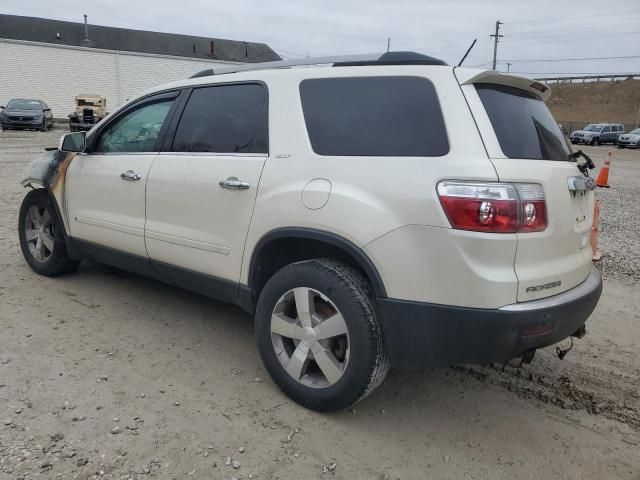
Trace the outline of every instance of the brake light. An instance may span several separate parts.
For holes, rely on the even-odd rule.
[[[436,188],[444,210],[453,228],[465,230],[496,233],[536,232],[544,230],[547,225],[547,215],[545,198],[542,186],[538,184],[508,183],[486,183],[455,181],[441,181]]]

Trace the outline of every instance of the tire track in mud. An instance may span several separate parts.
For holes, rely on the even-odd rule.
[[[640,431],[640,403],[637,384],[630,379],[629,385],[624,383],[614,388],[594,372],[577,372],[571,375],[563,374],[553,378],[551,376],[521,369],[494,365],[490,366],[453,366],[453,371],[470,376],[482,382],[502,387],[525,399],[536,399],[544,403],[571,410],[586,410],[589,414],[601,416],[626,424],[636,431]]]

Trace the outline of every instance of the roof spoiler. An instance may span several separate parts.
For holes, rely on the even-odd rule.
[[[461,85],[484,83],[503,85],[518,88],[527,91],[536,95],[545,101],[551,96],[551,89],[546,85],[535,80],[502,73],[495,71],[483,71],[474,75],[468,75],[478,71],[468,70],[463,73],[460,69],[456,69],[456,75]]]

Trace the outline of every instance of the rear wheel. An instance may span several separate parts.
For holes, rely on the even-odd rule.
[[[344,408],[364,398],[384,380],[389,367],[388,357],[384,349],[381,330],[376,314],[375,305],[366,281],[358,272],[339,262],[325,259],[317,259],[291,264],[278,271],[267,283],[261,293],[256,310],[256,329],[258,346],[264,364],[275,383],[293,400],[308,408],[319,411],[329,411]]]
[[[19,219],[19,237],[22,253],[29,266],[37,273],[49,276],[53,276],[72,271],[77,268],[78,263],[68,257],[64,242],[63,227],[59,223],[58,218],[51,203],[47,192],[43,189],[30,191],[25,197],[20,208]]]

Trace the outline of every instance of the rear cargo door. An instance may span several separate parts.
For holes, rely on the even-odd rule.
[[[550,93],[548,87],[531,80],[488,72],[470,76],[468,70],[456,72],[485,144],[487,151],[501,182],[535,183],[544,186],[547,214],[547,227],[544,231],[519,233],[514,267],[518,280],[517,300],[521,302],[554,295],[575,287],[586,279],[592,267],[592,253],[589,240],[593,215],[594,193],[585,177],[577,167],[577,162],[569,160],[570,147],[544,102]]]

